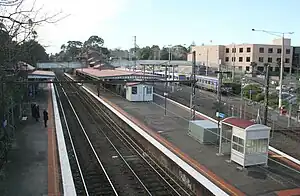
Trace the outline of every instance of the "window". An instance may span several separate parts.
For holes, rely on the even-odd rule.
[[[149,94],[153,93],[152,92],[152,87],[147,86],[149,87],[145,88],[147,89],[146,93]]]
[[[272,57],[268,57],[268,63],[272,63]]]
[[[247,51],[248,53],[251,52],[251,48],[249,47],[247,47]]]
[[[243,48],[239,48],[239,53],[243,53]]]
[[[285,58],[285,63],[290,63],[290,59],[289,58]]]
[[[243,62],[243,57],[239,57],[239,62]]]
[[[246,57],[246,62],[250,62],[250,57]]]
[[[273,48],[268,48],[268,53],[273,53]]]
[[[267,153],[268,151],[268,139],[259,139],[255,140],[247,140],[246,145],[246,154],[261,153]]]
[[[235,62],[236,61],[236,57],[232,57],[232,62]]]
[[[281,53],[281,49],[279,49],[281,48],[277,49],[277,53],[280,54]]]
[[[250,71],[250,66],[246,66],[246,71]],[[249,62],[250,62],[250,61],[249,60]]]
[[[277,58],[276,61],[279,65],[281,62],[281,58]]]
[[[137,87],[132,87],[132,94],[137,94]]]
[[[226,48],[226,53],[229,53],[229,48]]]
[[[225,57],[225,62],[228,62],[229,61],[229,57]]]
[[[236,136],[233,136],[232,146],[232,150],[233,149],[241,153],[244,153],[244,148],[243,144],[244,146],[244,141],[243,139]]]
[[[290,54],[290,49],[286,49],[286,54]]]
[[[236,48],[232,48],[232,53],[236,53]]]
[[[264,48],[260,47],[262,48],[259,48],[259,52],[262,53],[264,53]]]
[[[264,62],[264,58],[263,57],[259,57],[259,62]]]

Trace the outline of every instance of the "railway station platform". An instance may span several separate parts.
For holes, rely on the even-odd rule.
[[[300,184],[300,175],[298,171],[290,166],[282,164],[274,158],[270,157],[268,167],[257,166],[241,169],[235,163],[227,161],[231,158],[224,156],[217,156],[218,148],[214,145],[207,145],[201,144],[187,135],[189,120],[189,111],[186,110],[171,102],[167,101],[167,116],[164,115],[164,100],[158,97],[154,97],[154,102],[150,103],[137,103],[129,102],[123,98],[111,92],[101,90],[100,94],[100,98],[127,117],[146,132],[157,135],[161,143],[202,174],[219,187],[231,195],[283,195],[281,191],[285,190],[286,195],[290,195],[287,190],[293,191],[300,195],[300,190],[298,188]],[[91,90],[97,95],[96,87],[86,83],[84,86]],[[198,115],[197,119],[203,119],[203,116]]]
[[[59,118],[53,84],[49,84],[39,88],[39,93],[30,101],[39,105],[40,111],[40,117],[38,123],[31,115],[30,102],[28,105],[23,115],[24,117],[21,126],[15,132],[15,139],[12,145],[12,149],[8,152],[8,161],[3,167],[0,173],[0,195],[4,196],[51,195],[55,196],[64,195],[74,188],[73,193],[75,189],[70,180],[65,178],[66,174],[67,173],[71,174],[66,164],[62,165],[61,163],[68,163],[68,159],[67,155],[63,150],[63,144],[57,138],[60,134],[56,131],[60,131],[61,124],[57,121]],[[43,110],[46,109],[48,113],[48,118],[47,127],[44,126],[43,117]],[[65,189],[67,184],[68,190]]]

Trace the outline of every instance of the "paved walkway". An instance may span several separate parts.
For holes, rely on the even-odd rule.
[[[40,92],[35,101],[40,105],[41,115],[42,116],[43,109],[47,109],[49,114],[48,128],[45,128],[42,119],[42,117],[38,123],[33,119],[29,113],[27,122],[26,121],[21,129],[16,131],[16,138],[8,155],[8,163],[6,164],[1,172],[0,185],[0,196],[22,196],[59,195],[59,187],[58,168],[56,150],[56,145],[53,119],[52,98],[49,89],[46,89]]]

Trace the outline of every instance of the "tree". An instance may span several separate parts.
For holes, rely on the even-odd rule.
[[[96,51],[100,52],[102,47],[104,43],[104,41],[101,37],[94,35],[92,36],[90,36],[88,40],[84,42],[84,47],[90,49],[96,50]]]
[[[79,54],[80,56],[81,50],[83,45],[82,42],[78,41],[68,41],[67,44],[66,48],[66,52],[72,59],[73,61]]]

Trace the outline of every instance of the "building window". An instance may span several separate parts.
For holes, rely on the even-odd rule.
[[[239,57],[239,62],[243,62],[243,57]]]
[[[289,58],[285,58],[285,63],[290,63],[290,59]]]
[[[228,62],[229,61],[229,57],[225,57],[225,62]]]
[[[236,48],[232,48],[232,53],[236,53]]]
[[[244,140],[241,138],[234,136],[233,135],[232,148],[233,149],[241,153],[244,153]]]
[[[290,49],[286,49],[286,54],[290,54]]]
[[[264,53],[264,48],[260,47],[262,48],[259,48],[259,52],[262,53]]]
[[[264,62],[264,58],[263,57],[259,57],[259,62]]]
[[[148,94],[152,94],[152,87],[147,86],[149,87],[145,88],[147,89],[146,93]]]
[[[250,62],[250,57],[246,57],[246,62]]]
[[[235,62],[236,61],[236,57],[232,57],[232,62]]]
[[[272,57],[268,57],[268,63],[272,63]]]
[[[132,94],[137,94],[137,87],[132,87]]]
[[[281,62],[281,58],[277,58],[276,61],[279,65]]]
[[[229,48],[226,48],[226,53],[229,53]]]
[[[250,71],[250,66],[246,66],[246,71]],[[249,62],[250,62],[250,61],[249,60]]]
[[[243,53],[243,48],[239,48],[239,53]]]
[[[277,48],[277,53],[280,54],[282,50],[279,48],[278,50]]]
[[[247,51],[248,53],[251,52],[251,48],[249,47],[247,47]]]
[[[273,48],[268,48],[268,53],[273,53]]]

